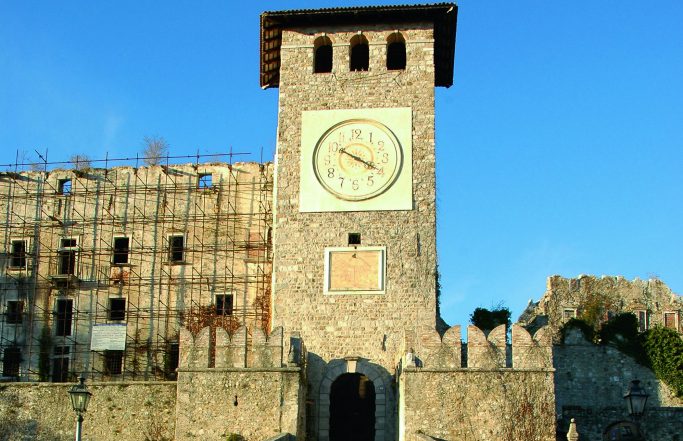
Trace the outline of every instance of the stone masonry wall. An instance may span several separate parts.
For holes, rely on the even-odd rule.
[[[180,363],[178,371],[178,386],[175,441],[190,440],[223,441],[228,434],[238,434],[248,441],[261,441],[281,433],[295,435],[303,433],[303,425],[299,418],[303,397],[301,370],[295,363],[285,367],[283,356],[283,328],[275,328],[268,337],[258,328],[248,329],[243,326],[230,335],[223,329],[205,327],[195,336],[183,327],[180,334]]]
[[[83,424],[83,439],[102,441],[114,440],[127,441],[143,441],[147,439],[172,439],[175,423],[176,382],[139,382],[95,383],[85,382],[93,394]],[[76,415],[71,406],[68,390],[72,385],[68,383],[7,383],[0,386],[0,438],[9,440],[70,441],[74,439]]]
[[[571,418],[576,418],[579,431],[584,441],[600,441],[604,429],[612,423],[622,420],[629,420],[623,396],[632,380],[637,379],[641,381],[641,385],[650,396],[647,403],[646,416],[643,420],[645,432],[653,440],[672,440],[672,434],[683,434],[683,400],[676,397],[668,387],[657,379],[651,370],[639,364],[632,358],[613,347],[594,344],[585,340],[579,330],[573,329],[568,332],[563,345],[554,346],[553,355],[556,368],[555,389],[557,412],[563,419],[559,429],[566,429]]]
[[[512,325],[512,367],[506,367],[505,325],[490,331],[488,336],[474,326],[468,327],[467,367],[461,367],[460,350],[460,326],[451,328],[439,339],[438,334],[430,336],[425,334],[406,342],[416,351],[414,361],[411,363],[412,353],[401,361],[403,366],[399,379],[400,408],[399,439],[403,441],[419,440],[424,435],[443,440],[510,441],[555,441],[555,410],[551,342],[549,334],[540,331],[533,338],[520,326]]]
[[[622,277],[599,277],[583,275],[576,278],[566,278],[556,275],[547,278],[547,290],[537,304],[531,304],[519,320],[533,328],[535,320],[541,318],[556,332],[568,319],[564,312],[573,310],[580,316],[586,306],[600,302],[605,305],[605,320],[611,314],[626,312],[634,312],[638,318],[640,310],[646,313],[646,327],[665,326],[664,317],[665,313],[675,318],[673,328],[682,333],[683,298],[672,291],[665,283],[658,279],[643,280],[637,279],[630,281]]]
[[[335,368],[329,363],[349,357],[358,357],[372,361],[383,377],[392,375],[399,355],[405,327],[414,331],[435,329],[436,313],[435,271],[436,267],[436,234],[434,130],[434,54],[433,25],[426,23],[388,25],[330,26],[323,28],[284,29],[282,36],[279,99],[278,132],[275,174],[273,249],[273,326],[284,326],[287,331],[301,336],[309,352],[307,378],[312,392],[309,396],[309,432],[324,438],[324,421],[319,420],[321,382]],[[302,111],[318,110],[391,108],[408,107],[412,108],[413,209],[401,211],[335,212],[299,213],[300,152]],[[324,295],[324,248],[348,246],[348,233],[361,233],[362,246],[386,246],[385,294],[376,295]],[[405,70],[387,71],[386,64],[387,37],[397,30],[405,37],[407,62]],[[360,30],[369,43],[369,71],[349,71],[349,42]],[[333,43],[333,65],[331,73],[313,73],[314,40],[324,33]],[[393,427],[393,413],[386,414],[386,427]],[[395,404],[387,394],[386,409],[395,409]],[[389,440],[393,435],[388,430],[385,435]]]
[[[435,272],[436,261],[435,230],[434,108],[433,29],[427,24],[400,25],[324,28],[334,47],[333,73],[313,74],[313,42],[323,29],[284,30],[282,40],[278,139],[276,173],[276,208],[274,216],[274,293],[273,324],[301,334],[310,352],[319,356],[322,362],[349,355],[368,358],[388,369],[394,367],[403,328],[435,329]],[[300,141],[302,111],[386,107],[412,107],[414,210],[406,211],[299,213]],[[362,233],[362,246],[386,246],[387,260],[386,295],[323,295],[324,247],[347,246],[349,232]],[[407,66],[405,71],[386,71],[386,38],[396,30],[402,32],[406,40]],[[361,28],[370,46],[370,69],[366,72],[349,72],[349,41]]]

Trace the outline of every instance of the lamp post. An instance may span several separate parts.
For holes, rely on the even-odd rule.
[[[89,401],[92,394],[87,388],[85,384],[85,379],[81,374],[78,384],[72,386],[69,391],[71,401],[73,409],[77,414],[77,421],[75,441],[81,441],[81,437],[82,423],[84,419],[84,413],[86,412]]]
[[[641,386],[639,380],[632,380],[628,390],[623,396],[627,406],[629,414],[634,421],[638,432],[638,436],[642,437],[642,435],[638,419],[643,415],[646,403],[649,396]]]

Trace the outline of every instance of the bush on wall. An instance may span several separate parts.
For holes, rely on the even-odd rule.
[[[683,338],[674,330],[657,326],[643,333],[638,333],[638,325],[637,318],[631,313],[622,313],[603,323],[596,329],[588,323],[579,319],[571,319],[562,327],[561,332],[563,338],[569,328],[576,328],[582,331],[587,340],[603,345],[610,344],[617,347],[622,352],[632,357],[639,363],[651,369],[659,379],[668,385],[678,397],[683,397]]]
[[[656,327],[642,334],[642,343],[650,366],[657,376],[660,379],[673,389],[674,393],[679,397],[683,397],[683,341],[677,332],[671,329]]]

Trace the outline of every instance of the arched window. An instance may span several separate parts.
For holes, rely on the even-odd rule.
[[[395,32],[388,37],[387,42],[387,55],[386,64],[387,70],[403,70],[406,66],[406,49],[404,37],[399,32]]]
[[[332,56],[333,52],[331,40],[326,36],[321,36],[316,39],[314,43],[314,73],[328,73],[332,71]]]
[[[369,48],[367,39],[362,35],[359,34],[353,37],[350,42],[350,71],[367,71],[369,66]]]

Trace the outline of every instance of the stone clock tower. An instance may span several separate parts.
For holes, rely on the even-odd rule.
[[[267,12],[261,15],[261,86],[280,88],[276,161],[273,254],[272,326],[283,326],[287,333],[301,336],[307,351],[307,432],[318,440],[343,439],[348,425],[359,424],[368,432],[367,439],[394,439],[396,419],[396,394],[393,376],[407,336],[436,327],[436,263],[434,87],[452,85],[457,7],[451,4]],[[368,407],[365,421],[351,423],[343,408],[349,400],[359,400],[355,408]]]

